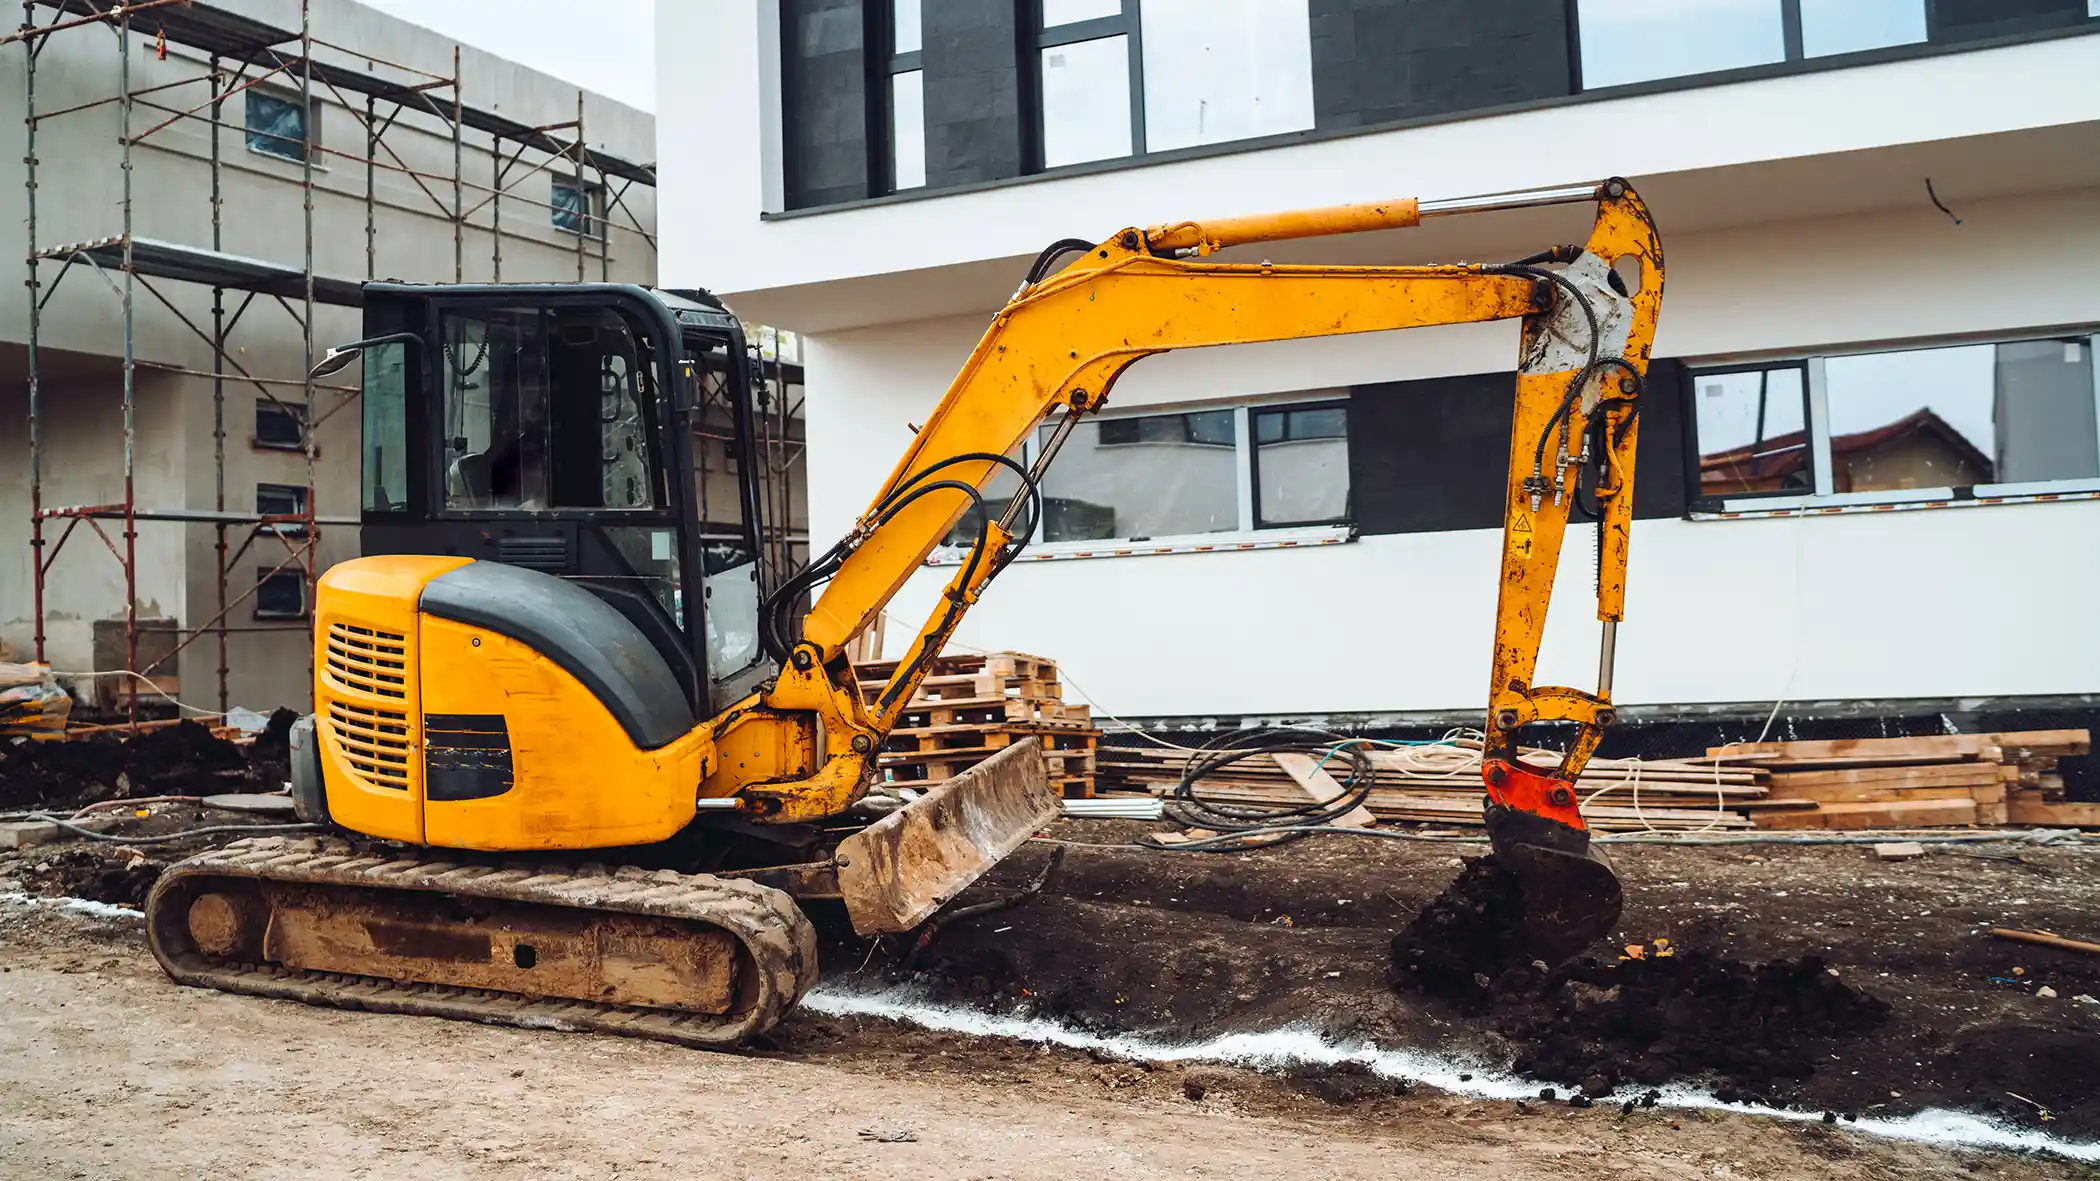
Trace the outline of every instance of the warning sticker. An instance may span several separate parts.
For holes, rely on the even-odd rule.
[[[1527,560],[1532,556],[1533,536],[1533,522],[1529,513],[1519,511],[1512,520],[1510,526],[1510,549],[1519,558]]]

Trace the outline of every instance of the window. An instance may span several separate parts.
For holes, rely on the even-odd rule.
[[[256,418],[252,443],[256,448],[299,451],[304,449],[303,423],[306,412],[305,404],[259,397],[256,401]]]
[[[1254,514],[1257,527],[1339,523],[1350,518],[1348,463],[1347,404],[1254,410]]]
[[[2002,496],[2016,487],[2100,481],[2100,385],[2096,385],[2093,350],[2097,337],[2082,335],[1826,357],[1760,369],[1702,372],[1693,376],[1700,458],[1700,496],[1708,500],[1780,493],[1832,497],[1863,495],[1871,502],[1952,497],[1980,488]]]
[[[408,509],[406,418],[406,343],[394,342],[367,349],[362,355],[362,462],[363,508],[368,511],[398,511]]]
[[[1802,55],[1810,58],[1926,41],[1927,35],[1925,0],[1799,0]]]
[[[303,620],[308,615],[305,574],[297,566],[280,569],[260,566],[257,573],[258,580],[253,598],[255,619]]]
[[[1224,142],[1314,127],[1310,18],[1305,0],[1145,0],[1142,10],[1145,146],[1150,151]]]
[[[1043,0],[1037,46],[1042,166],[1051,167],[1311,128],[1314,124],[1311,66],[1311,21],[1307,0]]]
[[[1043,540],[1051,542],[1116,538],[1141,539],[1231,531],[1241,527],[1239,508],[1239,417],[1232,409],[1081,422],[1074,429],[1043,478]]]
[[[258,483],[255,492],[256,513],[263,516],[298,516],[306,513],[308,489],[304,486]],[[303,524],[289,523],[278,523],[272,527],[279,533],[290,536],[305,536],[306,529]]]
[[[1729,372],[1702,373],[1693,378],[1694,414],[1700,447],[1699,494],[1707,497],[1751,495],[1776,492],[1801,493],[1814,490],[1806,429],[1807,395],[1804,365],[1794,365]]]
[[[1038,542],[1155,541],[1286,527],[1346,524],[1350,514],[1346,402],[1330,401],[1089,418],[1075,425],[1040,481],[1043,500]],[[989,512],[1000,515],[1019,482],[1003,470],[986,482],[983,493]],[[1055,419],[1012,454],[1023,466],[1035,464],[1058,429]],[[951,547],[969,546],[977,536],[975,513],[967,513],[946,541]]]
[[[306,161],[311,146],[317,142],[311,135],[316,119],[309,117],[313,112],[301,104],[297,96],[283,96],[255,89],[246,91],[245,106],[246,142],[250,150],[294,161]]]
[[[1582,86],[1591,89],[1853,52],[1924,41],[1927,36],[1925,0],[1578,0]]]
[[[601,187],[573,179],[553,179],[551,193],[551,221],[555,228],[590,238],[601,238],[604,231],[604,193]]]
[[[1785,60],[1787,55],[1780,0],[1578,0],[1582,85],[1587,89],[1718,71]]]
[[[891,50],[888,70],[890,125],[890,191],[901,191],[926,185],[926,148],[922,58],[921,0],[891,0]]]
[[[444,508],[454,511],[651,508],[658,500],[649,448],[645,353],[623,319],[609,311],[502,308],[442,316],[443,377]]]

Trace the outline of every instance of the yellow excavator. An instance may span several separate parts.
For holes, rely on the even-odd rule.
[[[803,905],[841,907],[861,936],[912,930],[1059,813],[1038,752],[1025,741],[908,802],[875,788],[884,740],[964,614],[1033,534],[1043,472],[1076,424],[1100,409],[1133,361],[1175,349],[1509,319],[1522,321],[1484,757],[1485,813],[1497,858],[1517,872],[1541,954],[1565,956],[1608,931],[1621,909],[1618,879],[1592,849],[1572,786],[1610,721],[1614,629],[1622,614],[1641,394],[1661,300],[1664,256],[1648,210],[1625,180],[1433,203],[1410,200],[1126,229],[1097,243],[1065,239],[1044,251],[850,533],[792,577],[762,586],[750,363],[740,322],[708,294],[614,285],[366,285],[364,339],[329,351],[316,375],[363,361],[362,555],[326,571],[315,601],[314,712],[292,730],[292,798],[318,835],[247,841],[180,862],[162,876],[146,904],[152,951],[181,983],[352,1008],[630,1034],[721,1048],[773,1026],[817,980],[817,939]],[[1569,203],[1595,204],[1590,239],[1501,265],[1359,266],[1219,261],[1234,246],[1411,227],[1426,218]],[[1603,646],[1596,692],[1531,684],[1569,511],[1580,496],[1596,506]],[[864,698],[847,648],[961,522],[969,546],[936,608],[882,689]],[[1564,760],[1549,772],[1517,759],[1517,733],[1535,723],[1573,724]],[[712,424],[741,476],[727,491],[693,456],[702,419]],[[1030,467],[1008,458],[1039,427],[1046,442]],[[983,491],[1003,471],[1016,490],[1000,505]]]

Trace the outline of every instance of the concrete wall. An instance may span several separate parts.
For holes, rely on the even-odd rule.
[[[451,228],[453,145],[450,128],[432,118],[404,113],[385,135],[373,176],[375,231],[367,270],[363,99],[348,108],[317,81],[318,127],[314,198],[315,270],[329,277],[488,281],[500,240],[503,281],[577,279],[576,236],[551,224],[551,177],[531,151],[510,168],[515,191],[471,214],[457,257]],[[46,504],[113,502],[121,497],[121,304],[91,270],[76,266],[50,300],[43,319]],[[175,314],[209,330],[213,308],[209,288],[151,279],[172,310],[139,283],[134,290],[139,505],[150,508],[212,508],[218,503],[212,381],[153,371],[154,364],[209,371],[212,351]],[[38,244],[46,246],[120,234],[119,110],[110,104],[49,120],[39,128]],[[0,636],[27,653],[32,635],[27,512],[26,369],[27,299],[0,299],[0,513]],[[298,267],[305,251],[298,164],[248,149],[243,133],[244,99],[228,100],[220,134],[221,250]],[[134,236],[208,248],[213,246],[209,122],[182,118],[138,143],[133,155]],[[151,522],[138,525],[140,615],[166,613],[195,628],[218,612],[213,527]],[[381,61],[451,76],[453,42],[349,0],[314,0],[314,36],[373,56],[317,48],[318,59],[413,82]],[[90,620],[123,615],[121,568],[83,525],[51,567],[50,659],[61,668],[87,668]],[[461,50],[462,100],[533,126],[576,119],[576,88],[472,49]],[[239,632],[229,637],[230,699],[260,708],[306,700],[305,628],[297,625],[274,633]],[[52,35],[37,62],[39,111],[112,97],[119,87],[117,41],[106,29],[85,28]],[[231,379],[224,384],[225,508],[252,512],[257,483],[306,484],[306,457],[252,446],[257,387]],[[342,388],[317,391],[316,511],[325,516],[357,516],[360,427],[355,399]],[[307,352],[296,319],[269,297],[257,297],[229,338],[229,366],[274,379],[300,376]],[[635,162],[654,160],[654,122],[647,114],[586,94],[584,116],[589,144]],[[596,241],[586,241],[585,278],[654,282],[654,248],[615,210],[603,272]],[[134,88],[206,77],[207,62],[179,45],[158,61],[150,38],[133,37],[129,64]],[[462,209],[483,203],[494,174],[489,137],[470,130],[464,139]],[[215,706],[215,642],[206,637],[181,654],[185,698]],[[24,111],[24,60],[19,46],[0,54],[0,126],[19,130]],[[21,150],[0,153],[0,224],[22,227],[27,215]],[[168,110],[135,107],[135,134],[208,100],[208,87],[199,80],[150,96]],[[232,564],[231,599],[286,554],[277,538],[262,535]],[[320,307],[315,316],[315,350],[360,334],[356,310]],[[280,27],[298,27],[294,0],[239,0],[221,6]],[[21,228],[0,255],[0,290],[22,292],[26,238]],[[322,529],[322,566],[356,554],[355,527]],[[636,184],[621,200],[654,233],[655,191]],[[254,620],[251,601],[228,614],[234,628],[281,627]],[[47,293],[60,268],[46,261],[39,274]],[[245,293],[227,291],[223,308],[230,319]],[[228,542],[237,550],[250,531],[233,527]],[[272,93],[296,97],[296,80],[288,79]],[[279,397],[298,400],[299,388],[272,386]],[[355,367],[330,383],[357,381]]]
[[[1645,520],[1636,524],[1627,621],[1620,633],[1617,698],[1626,704],[2100,693],[2100,633],[2085,590],[2100,573],[2100,549],[2059,541],[2100,535],[2100,503],[2085,502],[1766,521]],[[1378,536],[1330,548],[1017,563],[963,624],[959,644],[1050,653],[1102,708],[1127,716],[1260,712],[1466,709],[1484,699],[1499,533],[1494,529]],[[2100,252],[2100,188],[1970,205],[1958,233],[1941,217],[1895,212],[1668,237],[1669,295],[1657,353],[1706,357],[2100,321],[2100,278],[2083,262]],[[983,331],[981,318],[961,317],[808,337],[813,537],[835,538],[859,513]],[[1174,353],[1135,365],[1115,391],[1116,406],[1160,405],[1510,368],[1517,344],[1512,324]],[[1594,679],[1596,633],[1588,602],[1589,540],[1578,532],[1569,544],[1540,674],[1579,687]],[[951,571],[923,570],[892,608],[888,650],[900,650]],[[2048,553],[2034,567],[2010,555]]]

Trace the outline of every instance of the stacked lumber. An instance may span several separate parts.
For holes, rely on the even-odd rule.
[[[1761,829],[1856,829],[2021,824],[2100,827],[2100,805],[2062,803],[2063,783],[2056,760],[2090,752],[2090,732],[2082,729],[1886,738],[1740,744],[1710,749],[1707,755],[1721,766],[1761,768],[1770,774],[1768,797],[1745,806]]]
[[[1022,652],[940,656],[898,718],[877,761],[886,783],[907,785],[943,782],[1022,738],[1038,739],[1051,781],[1068,798],[1090,798],[1094,793],[1096,748],[1101,732],[1092,726],[1089,706],[1063,703],[1055,662]],[[865,701],[873,702],[897,667],[898,661],[874,661],[854,666]]]
[[[1738,809],[1765,797],[1764,771],[1753,767],[1728,767],[1700,761],[1593,759],[1576,782],[1586,820],[1601,831],[1740,829],[1752,826]],[[1483,789],[1478,743],[1464,741],[1411,747],[1373,749],[1367,753],[1374,785],[1362,807],[1372,819],[1456,826],[1481,826]],[[1350,790],[1351,761],[1343,754],[1326,759],[1286,753],[1251,755],[1202,778],[1196,790],[1204,799],[1243,805],[1303,806],[1309,797],[1328,798],[1338,790]],[[1162,795],[1172,794],[1194,753],[1153,747],[1102,748],[1098,765],[1104,784]],[[1528,748],[1521,756],[1524,762],[1544,769],[1558,765],[1559,753]]]

